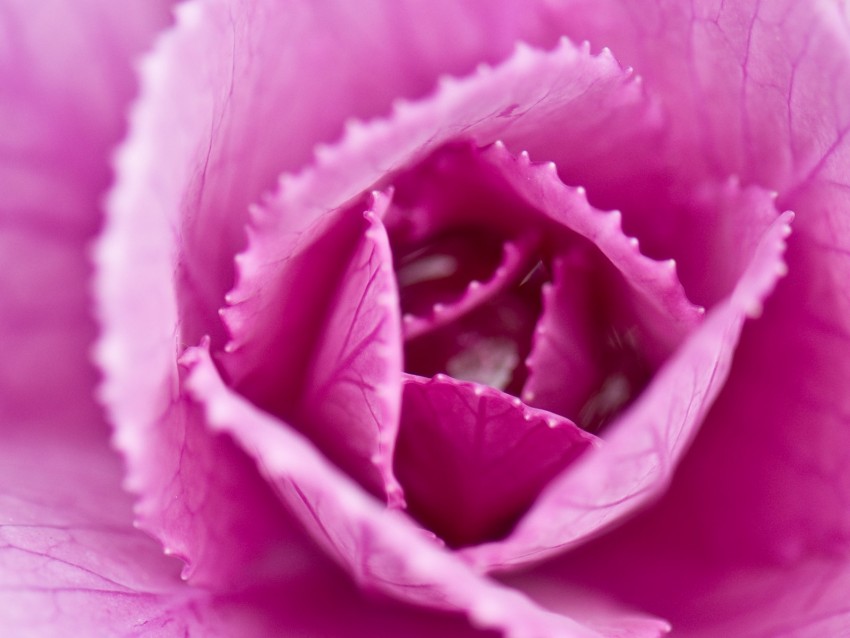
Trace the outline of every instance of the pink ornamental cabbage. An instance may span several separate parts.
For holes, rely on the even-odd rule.
[[[839,636],[850,632],[846,450],[850,367],[847,282],[850,37],[847,8],[840,2],[595,2],[349,2],[191,1],[178,6],[170,27],[167,2],[5,2],[0,6],[2,281],[2,578],[0,622],[13,635],[657,636],[671,629],[682,636]],[[86,359],[94,342],[102,381]]]

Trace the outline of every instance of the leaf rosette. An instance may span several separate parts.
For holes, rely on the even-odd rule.
[[[115,443],[126,457],[140,525],[186,562],[184,577],[213,588],[244,579],[245,565],[268,565],[268,556],[289,539],[296,521],[362,586],[411,603],[467,614],[474,624],[516,636],[595,635],[600,631],[661,632],[666,622],[625,611],[605,616],[552,614],[495,577],[577,547],[610,531],[662,495],[728,377],[747,317],[757,317],[785,268],[783,254],[793,215],[777,210],[775,192],[728,177],[695,177],[675,162],[682,149],[670,135],[665,106],[607,51],[564,39],[491,52],[492,64],[449,69],[432,92],[400,82],[391,109],[385,94],[309,83],[303,103],[327,107],[308,118],[285,93],[293,78],[274,81],[249,52],[276,40],[276,22],[264,23],[265,2],[235,19],[220,3],[182,5],[177,26],[143,64],[144,96],[133,115],[131,136],[116,158],[119,182],[109,197],[110,220],[97,250],[99,307],[106,330],[97,352],[106,377],[102,394],[116,424]],[[211,109],[186,99],[166,109],[169,94],[210,96]],[[189,81],[166,62],[177,59],[201,72]],[[268,140],[249,124],[250,117],[269,118]],[[339,129],[340,111],[361,116]],[[320,68],[328,54],[306,47]],[[182,130],[177,138],[164,140],[160,130]],[[309,119],[310,131],[291,130]]]

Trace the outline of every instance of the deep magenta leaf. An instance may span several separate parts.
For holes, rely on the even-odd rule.
[[[398,475],[407,493],[410,512],[451,545],[466,545],[506,533],[533,501],[543,486],[593,445],[600,445],[600,441],[564,417],[525,406],[517,399],[486,386],[456,380],[440,374],[431,380],[406,374],[401,426],[395,463]]]

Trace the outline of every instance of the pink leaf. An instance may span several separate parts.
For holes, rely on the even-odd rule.
[[[601,442],[564,417],[525,406],[517,399],[488,387],[452,379],[443,375],[428,379],[407,375],[405,379],[404,404],[396,461],[397,471],[407,493],[411,513],[448,543],[455,546],[479,542],[489,535],[506,533],[532,502],[545,484],[593,445]]]
[[[332,307],[318,337],[317,349],[311,358],[296,412],[306,434],[354,478],[386,495],[391,506],[403,505],[403,495],[391,469],[401,406],[401,329],[398,294],[392,268],[392,258],[386,232],[379,219],[388,204],[388,197],[375,193],[371,210],[365,212],[362,233],[348,267],[339,281]]]
[[[100,440],[106,431],[91,391],[97,375],[89,360],[89,349],[96,330],[90,314],[88,245],[99,228],[101,198],[111,179],[107,153],[125,132],[124,110],[136,89],[130,62],[151,42],[155,31],[168,23],[168,2],[130,1],[119,7],[92,0],[84,0],[71,6],[61,1],[44,1],[36,8],[26,1],[10,0],[0,10],[0,128],[0,337],[3,353],[0,363],[0,419],[6,432],[36,430]]]

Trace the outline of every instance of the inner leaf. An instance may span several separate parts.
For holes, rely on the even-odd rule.
[[[529,281],[522,285],[517,284],[454,321],[437,328],[420,337],[405,340],[405,370],[428,378],[443,372],[457,379],[478,382],[518,396],[525,379],[525,359],[530,351],[532,334],[540,311],[540,282]]]
[[[451,546],[462,546],[500,538],[508,532],[551,479],[596,442],[596,438],[563,417],[525,406],[516,398],[481,385],[458,381],[440,374],[431,379],[406,375],[404,381],[403,410],[396,457],[395,469],[405,488],[410,512]]]
[[[434,304],[452,302],[461,296],[471,281],[481,281],[490,277],[501,259],[502,242],[499,237],[485,229],[460,229],[453,232],[432,238],[423,245],[411,248],[396,257],[395,271],[399,287],[402,312],[408,314],[425,315],[431,311]]]
[[[581,190],[564,186],[550,165],[533,166],[527,157],[514,158],[499,144],[482,150],[470,143],[456,142],[443,148],[395,178],[393,205],[385,217],[401,299],[405,371],[425,377],[441,374],[478,383],[521,397],[525,403],[564,415],[595,432],[633,401],[643,388],[684,326],[699,314],[684,298],[674,273],[664,264],[644,258],[619,226],[619,214],[596,211],[589,206]],[[670,326],[659,343],[655,323],[647,328],[645,319],[667,311]]]

